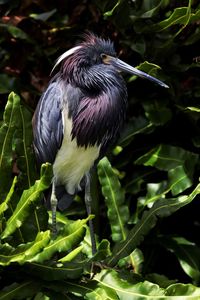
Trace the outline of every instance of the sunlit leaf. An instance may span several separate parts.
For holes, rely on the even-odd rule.
[[[161,275],[156,273],[150,273],[152,274],[147,274],[147,276],[145,276],[145,279],[153,283],[159,284],[158,285],[162,288],[166,288],[175,283],[177,283],[177,280],[176,279],[172,280],[168,279],[165,275]]]
[[[12,92],[8,97],[8,101],[6,105],[4,114],[3,118],[3,122],[0,129],[0,179],[1,177],[0,194],[1,198],[5,199],[6,195],[10,188],[12,180],[12,170],[13,158],[12,145],[13,135],[16,129],[16,125],[18,120],[17,116],[19,110],[20,100],[19,96]]]
[[[14,192],[15,186],[17,182],[17,178],[16,175],[13,181],[12,185],[9,192],[8,193],[4,202],[0,204],[0,217],[8,208],[8,204],[11,199]]]
[[[14,212],[13,215],[9,218],[7,222],[6,227],[1,237],[4,238],[8,237],[10,235],[18,228],[22,225],[23,221],[27,218],[30,213],[32,209],[32,205],[36,204],[41,198],[43,191],[47,189],[50,186],[52,178],[52,169],[50,164],[47,163],[41,166],[41,178],[35,182],[36,183],[27,190],[24,190],[24,191]]]
[[[116,264],[118,260],[128,255],[140,244],[144,237],[155,225],[158,217],[161,218],[166,217],[177,211],[177,210],[193,201],[193,200],[200,192],[200,183],[192,192],[192,193],[187,196],[181,196],[177,198],[173,199],[167,199],[156,201],[149,211],[145,211],[142,216],[141,220],[137,222],[137,223],[134,227],[129,233],[125,241],[118,244],[114,250],[112,256],[106,260],[108,264],[112,266]]]
[[[87,222],[91,217],[89,217],[86,219],[74,221],[69,224],[65,225],[63,229],[59,232],[59,234],[56,238],[51,240],[49,244],[45,247],[41,253],[39,253],[27,261],[41,263],[48,260],[57,252],[65,252],[70,251],[72,250],[74,246],[76,246],[80,243],[83,238],[85,231],[85,225]]]
[[[36,178],[36,167],[32,144],[33,139],[32,130],[32,114],[27,108],[20,104],[18,114],[15,116],[18,117],[18,121],[16,124],[16,130],[13,139],[13,150],[17,157],[17,165],[20,171],[20,183],[24,185],[22,186],[25,188],[29,188],[34,182]]]
[[[160,297],[165,295],[164,289],[160,289],[158,285],[151,283],[147,281],[142,282],[138,282],[133,280],[130,282],[123,280],[120,276],[116,271],[109,271],[103,270],[102,272],[95,276],[95,281],[96,279],[99,283],[100,287],[104,288],[105,287],[103,286],[108,287],[114,291],[115,291],[119,298],[120,299],[124,300],[133,299],[143,299],[141,298],[149,299],[153,299],[153,297],[156,297],[156,299],[163,299]]]
[[[160,66],[157,65],[149,62],[147,61],[145,61],[138,66],[136,67],[140,70],[146,73],[151,75],[152,76],[156,76],[157,72],[157,70],[161,69]],[[129,78],[129,82],[130,82],[136,79],[138,77],[134,75]]]
[[[80,246],[76,248],[69,253],[65,256],[58,260],[58,261],[63,263],[66,262],[71,261],[83,250],[83,246]]]
[[[180,193],[189,187],[192,186],[192,181],[188,175],[186,173],[184,167],[180,166],[177,166],[176,168],[169,170],[168,174],[169,178],[169,183],[171,186],[171,190],[173,195],[176,195]]]
[[[36,276],[42,279],[44,279],[48,281],[55,280],[59,281],[60,280],[69,278],[72,279],[79,278],[83,272],[85,267],[86,267],[86,263],[84,262],[80,263],[72,262],[59,263],[52,260],[50,261],[42,264],[34,262],[30,263],[27,263],[26,266],[27,270]]]
[[[39,252],[42,251],[45,246],[49,243],[50,239],[50,231],[45,231],[47,232],[39,232],[35,240],[31,242],[25,244],[21,244],[15,248],[12,247],[8,244],[3,244],[0,249],[1,250],[0,255],[0,265],[4,266],[9,265],[16,262],[20,264],[23,264],[30,260]]]
[[[193,111],[199,113],[200,113],[200,108],[196,107],[187,107],[188,110]]]
[[[145,205],[148,204],[152,203],[159,199],[164,198],[165,198],[165,192],[167,189],[167,182],[165,181],[163,181],[159,183],[148,183],[147,186],[147,193],[145,197]]]
[[[125,205],[125,198],[123,189],[121,187],[117,177],[113,171],[108,159],[105,157],[98,163],[98,172],[99,178],[102,188],[102,193],[103,193],[108,210],[107,214],[110,222],[112,233],[112,237],[113,241],[120,241],[126,238],[126,224],[129,218],[129,211],[127,205]]]
[[[173,298],[171,299],[176,300],[180,299],[180,297],[187,300],[187,299],[191,299],[198,300],[200,296],[200,288],[195,286],[191,284],[182,284],[178,283],[170,286],[166,289],[166,293],[167,299]],[[170,297],[171,296],[173,297]]]
[[[181,300],[200,299],[199,287],[200,277],[198,234],[199,227],[198,210],[199,206],[198,201],[192,201],[199,192],[199,154],[200,142],[199,121],[200,78],[198,74],[200,65],[199,43],[200,39],[200,1],[140,0],[119,0],[76,1],[75,5],[54,2],[0,0],[2,14],[0,28],[0,64],[1,68],[0,81],[0,162],[0,233],[6,233],[6,238],[0,241],[0,276],[1,286],[0,299],[10,299],[45,300],[112,299]],[[34,183],[39,174],[36,175],[32,143],[31,117],[42,91],[46,88],[50,79],[49,72],[55,60],[60,54],[73,47],[82,40],[79,36],[86,28],[100,34],[106,40],[110,38],[120,59],[165,82],[171,87],[167,90],[125,73],[120,73],[127,86],[128,96],[125,125],[121,130],[119,141],[112,140],[107,154],[111,163],[102,173],[100,182],[95,182],[93,174],[91,184],[92,211],[95,215],[94,228],[98,251],[92,256],[90,234],[85,215],[84,194],[84,179],[79,186],[83,189],[75,196],[75,200],[69,208],[61,212],[57,212],[57,235],[53,236],[50,231],[52,218],[45,205],[47,196],[50,191],[46,190],[44,200],[41,186]],[[85,69],[77,73],[76,80],[97,60],[102,71],[98,78],[104,80],[104,90],[102,95],[98,81],[98,92],[86,90],[81,86],[77,91],[82,96],[86,93],[97,105],[100,116],[104,112],[98,99],[114,87],[107,83],[107,69],[114,75],[114,69],[110,66],[101,64],[97,57],[92,55],[93,51],[101,52],[99,44],[81,58]],[[113,92],[109,91],[109,108],[117,111],[119,104]],[[6,94],[13,90],[21,93],[21,102],[17,94],[10,94],[6,107]],[[110,137],[113,132],[105,121],[103,126]],[[78,102],[73,98],[71,109],[77,109]],[[107,54],[114,54],[110,47],[104,47]],[[48,181],[44,184],[47,188],[51,182],[49,172]],[[103,181],[104,190],[103,195],[101,190]],[[182,210],[170,217],[178,209]],[[119,83],[115,80],[116,88]],[[106,214],[107,208],[111,213]]]
[[[198,158],[199,157],[195,154],[191,152],[185,150],[181,148],[168,145],[158,145],[158,146],[148,152],[136,160],[136,164],[143,164],[146,166],[154,166],[160,170],[162,170],[169,171],[169,170],[177,167],[178,166],[184,165],[185,162],[190,161],[191,165],[191,167],[195,164]]]
[[[118,0],[115,5],[111,10],[104,13],[104,17],[108,17],[112,16],[112,15],[116,9],[120,4],[122,1],[123,0]]]
[[[169,27],[173,25],[179,24],[184,25],[187,20],[188,16],[187,17],[188,8],[186,7],[181,7],[179,8],[175,8],[175,9],[169,17],[169,18],[166,19],[162,21],[157,24],[153,25],[152,28],[154,30],[165,30]]]

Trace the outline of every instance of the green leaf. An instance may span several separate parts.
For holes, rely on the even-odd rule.
[[[131,254],[131,255],[126,257],[119,260],[118,265],[121,269],[124,268],[130,268],[130,265],[132,265],[134,273],[136,274],[140,274],[142,271],[142,269],[144,261],[144,257],[142,251],[140,249],[136,248]]]
[[[8,101],[6,105],[5,110],[3,117],[3,122],[0,129],[0,176],[1,180],[0,191],[0,198],[2,199],[6,198],[6,195],[10,188],[12,180],[11,174],[12,174],[13,157],[12,146],[13,135],[16,129],[16,125],[18,121],[18,114],[19,110],[20,100],[19,96],[12,92],[8,97]]]
[[[176,168],[169,170],[168,174],[169,178],[169,183],[171,191],[173,196],[177,195],[183,191],[191,186],[192,186],[193,183],[191,179],[187,175],[183,166],[177,166]]]
[[[178,259],[181,266],[185,273],[189,276],[198,284],[200,280],[200,250],[198,246],[182,237],[164,237],[160,239],[163,246],[164,246],[175,254]]]
[[[0,299],[3,300],[7,300],[28,299],[28,297],[33,297],[36,293],[40,291],[41,287],[41,283],[35,281],[29,280],[31,281],[25,281],[20,283],[16,283],[16,282],[10,285],[3,288],[0,292]]]
[[[168,171],[177,167],[177,166],[181,166],[185,164],[186,162],[191,161],[191,165],[192,169],[194,165],[197,161],[198,157],[199,156],[191,152],[185,150],[181,148],[168,145],[158,145],[153,149],[136,160],[135,164],[142,164],[146,166],[153,166],[160,170]]]
[[[127,300],[132,299],[136,300],[145,299],[162,299],[165,294],[164,290],[160,288],[159,287],[158,285],[151,283],[147,281],[142,282],[138,282],[134,280],[128,280],[130,281],[125,280],[122,278],[120,278],[120,274],[113,270],[103,270],[93,278],[98,281],[99,285],[102,289],[107,288],[111,289],[116,292],[120,300]]]
[[[144,257],[142,251],[140,249],[136,248],[131,254],[131,257],[133,261],[134,271],[137,275],[137,272],[139,275],[142,271],[142,269],[144,261]]]
[[[1,253],[0,256],[0,265],[5,266],[9,265],[12,263],[16,262],[20,264],[24,264],[37,254],[38,252],[42,251],[45,246],[49,243],[50,239],[50,231],[45,231],[47,232],[39,232],[35,240],[31,242],[25,244],[21,244],[15,248],[12,247],[8,244],[4,244],[0,246]]]
[[[84,236],[85,232],[85,226],[88,220],[92,218],[92,216],[90,216],[86,219],[74,221],[73,221],[69,224],[65,225],[56,238],[50,241],[50,243],[44,248],[42,252],[37,254],[37,255],[30,259],[29,260],[30,262],[34,262],[41,263],[44,261],[49,260],[55,253],[59,252],[59,253],[63,252],[70,251],[76,246],[80,243]]]
[[[10,201],[14,192],[15,186],[17,182],[17,177],[15,176],[13,180],[13,182],[9,192],[8,193],[5,200],[1,205],[0,203],[0,218],[1,216],[8,208],[8,204]]]
[[[29,40],[29,38],[27,34],[21,29],[15,26],[8,24],[0,24],[0,28],[5,29],[12,35],[12,37],[19,39],[25,40]]]
[[[67,290],[73,294],[81,297],[81,299],[87,299],[94,300],[96,299],[101,300],[108,299],[119,300],[119,299],[115,291],[110,288],[109,286],[105,286],[101,287],[101,286],[97,281],[93,280],[87,283],[83,283],[81,282],[77,283],[65,281],[65,285],[67,288]]]
[[[116,291],[107,286],[102,286],[104,287],[99,286],[94,289],[88,288],[88,293],[85,293],[85,299],[91,300],[100,299],[102,300],[105,299],[119,300],[118,296],[117,295]]]
[[[165,289],[160,287],[156,284],[146,281],[139,282],[136,278],[132,277],[127,280],[120,276],[120,274],[113,270],[104,270],[97,274],[94,278],[98,283],[97,287],[90,293],[86,295],[86,299],[104,299],[103,297],[95,298],[95,292],[101,291],[98,295],[103,295],[102,291],[105,290],[109,289],[110,295],[109,299],[132,300],[139,300],[143,299],[152,300],[158,299],[159,300],[171,300],[169,299],[177,300],[181,298],[185,300],[194,299],[199,299],[200,295],[200,288],[194,286],[190,284],[173,284]],[[111,291],[115,292],[112,296]],[[115,297],[117,293],[118,298]]]
[[[177,280],[172,280],[168,279],[165,275],[161,275],[156,273],[150,273],[152,274],[147,274],[147,276],[145,276],[145,280],[147,280],[153,283],[159,284],[158,285],[162,288],[166,288],[175,283],[177,283]]]
[[[200,108],[196,107],[190,107],[192,106],[186,108],[189,110],[195,112],[200,113]]]
[[[178,24],[184,25],[187,22],[188,18],[188,14],[187,16],[188,11],[188,7],[178,7],[180,8],[175,8],[174,10],[168,18],[156,24],[152,25],[152,30],[165,30],[169,28],[171,26]]]
[[[92,259],[93,260],[98,262],[103,260],[107,257],[111,255],[110,244],[111,243],[107,240],[105,239],[102,239],[97,248],[97,252],[95,254]]]
[[[122,1],[123,0],[118,0],[115,5],[111,10],[104,13],[104,17],[108,17],[112,16],[117,7],[119,6]]]
[[[19,106],[18,117],[18,122],[16,125],[16,130],[13,139],[13,150],[15,153],[17,157],[17,165],[20,171],[21,171],[19,177],[20,182],[23,187],[24,188],[28,188],[33,184],[36,179],[35,154],[34,156],[32,144],[33,139],[32,130],[32,114],[25,106],[21,105]]]
[[[137,223],[134,227],[129,233],[125,241],[118,244],[114,250],[112,256],[106,259],[106,261],[110,266],[114,266],[118,261],[120,259],[127,256],[140,244],[144,237],[155,225],[158,217],[161,218],[166,217],[177,211],[177,210],[193,201],[193,200],[200,192],[200,184],[198,184],[196,188],[192,191],[192,193],[187,196],[181,196],[174,199],[167,199],[156,201],[149,211],[145,211],[142,216],[141,220],[137,222]]]
[[[168,171],[169,183],[168,182],[169,188],[167,189],[171,190],[173,195],[176,195],[180,193],[185,190],[192,185],[192,180],[194,169],[198,159],[198,155],[194,153],[185,150],[181,148],[168,145],[159,145],[147,153],[137,159],[135,163],[140,165],[141,164],[147,166],[151,166],[163,171]]]
[[[43,191],[47,189],[50,186],[52,178],[52,169],[51,164],[47,163],[42,165],[41,170],[41,174],[40,179],[36,181],[34,185],[29,188],[28,190],[24,190],[24,191],[15,210],[12,215],[8,220],[6,224],[6,227],[1,237],[3,239],[7,237],[13,233],[16,229],[20,227],[25,220],[29,215],[32,209],[33,209],[32,204],[36,205],[41,198]]]
[[[166,299],[179,300],[181,295],[181,300],[188,300],[186,299],[198,300],[200,297],[200,288],[195,286],[191,284],[182,284],[178,283],[170,286],[166,289]]]
[[[111,226],[112,236],[113,241],[117,242],[126,239],[126,224],[129,218],[129,212],[128,207],[125,203],[125,197],[123,189],[122,189],[118,179],[113,170],[107,158],[105,157],[98,163],[98,172],[99,180],[101,184],[102,190],[108,210],[107,213],[109,221]]]
[[[130,17],[133,22],[134,22],[141,19],[144,24],[144,19],[149,19],[158,13],[160,8],[165,2],[165,0],[153,1],[149,0],[151,1],[144,1],[140,3],[138,11],[135,10],[131,11]]]
[[[118,143],[124,147],[130,144],[130,143],[134,138],[135,136],[139,134],[148,132],[154,127],[152,123],[149,122],[146,118],[142,117],[137,117],[139,118],[134,118],[128,123],[130,124],[125,125]]]
[[[146,73],[156,77],[157,75],[157,70],[160,70],[161,69],[160,66],[157,65],[149,62],[148,61],[144,61],[144,62],[140,64],[140,65],[136,68]],[[128,82],[131,82],[137,78],[138,77],[134,75],[130,77]]]
[[[167,182],[165,181],[163,181],[159,183],[148,183],[147,186],[147,193],[144,199],[142,197],[144,203],[143,206],[150,204],[150,208],[152,206],[152,202],[153,203],[157,200],[162,199],[160,198],[165,198],[165,193],[168,191],[167,186]]]
[[[161,104],[159,100],[152,100],[154,101],[144,103],[143,106],[145,110],[145,114],[149,121],[156,126],[164,125],[166,123],[172,118],[172,114],[171,110],[164,105],[164,103]]]
[[[64,263],[67,262],[74,260],[75,257],[82,252],[83,248],[82,244],[81,246],[78,247],[71,251],[70,253],[58,260],[58,262]]]
[[[56,280],[57,281],[68,278],[71,279],[79,278],[83,273],[85,267],[86,268],[87,263],[83,262],[79,263],[71,262],[59,263],[52,260],[49,261],[42,264],[36,262],[28,263],[26,265],[27,270],[36,276],[42,279],[44,279],[48,281]]]
[[[14,89],[15,83],[15,78],[10,76],[6,74],[0,74],[0,94],[4,94],[8,93],[12,90]]]

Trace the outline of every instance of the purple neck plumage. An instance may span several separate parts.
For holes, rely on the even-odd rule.
[[[100,52],[96,49],[96,55],[90,55],[95,52],[92,37],[90,39],[83,43],[81,45],[75,52],[65,59],[62,65],[60,73],[65,83],[68,87],[69,94],[67,95],[68,107],[73,107],[73,113],[71,113],[72,121],[72,138],[76,138],[78,146],[83,146],[85,147],[97,145],[105,149],[111,140],[115,140],[118,134],[125,117],[127,98],[127,92],[124,80],[114,67],[110,65],[103,64],[100,59]],[[107,41],[100,40],[99,43],[105,43],[105,46],[110,47],[114,56],[115,53],[110,42],[106,45]],[[98,47],[98,43],[99,42],[95,42],[95,47]]]

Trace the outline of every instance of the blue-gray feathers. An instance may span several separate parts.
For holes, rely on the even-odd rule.
[[[39,102],[34,115],[33,120],[34,148],[37,160],[39,164],[46,162],[54,163],[55,157],[58,150],[61,146],[63,137],[63,131],[62,116],[61,107],[63,100],[62,98],[63,94],[59,86],[55,83],[50,83],[46,91],[42,96]]]

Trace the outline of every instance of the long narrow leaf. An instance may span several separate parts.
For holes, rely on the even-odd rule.
[[[113,170],[108,160],[105,156],[98,164],[98,172],[99,178],[102,188],[102,193],[103,193],[108,210],[107,212],[111,228],[113,241],[117,242],[125,239],[127,231],[126,229],[126,225],[129,219],[129,212],[128,207],[125,203],[125,199],[124,192],[120,185],[119,181]]]
[[[33,137],[32,134],[32,115],[27,108],[22,105],[19,105],[18,118],[18,122],[16,125],[16,129],[13,140],[13,151],[14,151],[17,158],[17,166],[20,171],[20,179],[21,185],[25,188],[29,188],[34,182],[36,178],[36,174],[35,161],[32,146]]]
[[[42,251],[45,246],[49,243],[50,239],[50,231],[45,231],[47,232],[39,232],[36,238],[33,242],[31,242],[17,246],[16,248],[11,247],[9,244],[4,244],[0,246],[0,265],[5,266],[9,265],[12,263],[16,262],[20,264],[24,264],[25,263],[37,254],[37,253]]]
[[[55,262],[51,260],[51,261],[41,264],[36,262],[28,263],[26,265],[26,271],[30,272],[40,278],[48,281],[53,280],[60,280],[68,278],[71,279],[79,278],[83,273],[85,266],[86,268],[86,263],[84,262],[79,263],[71,262],[66,262],[62,264],[60,263]]]
[[[109,288],[115,292],[119,298],[117,299],[123,300],[139,300],[143,299],[150,300],[168,300],[172,299],[174,300],[183,299],[187,300],[192,299],[199,299],[200,295],[200,288],[194,286],[190,284],[173,284],[166,289],[160,288],[159,286],[148,281],[143,281],[141,282],[133,278],[128,281],[123,278],[120,278],[120,274],[113,270],[104,270],[100,272],[102,273],[97,274],[94,279],[98,282],[97,289],[93,288],[93,291],[87,295],[86,299],[95,299],[94,295],[96,291],[100,289],[105,290]],[[102,297],[97,299],[103,299]],[[115,299],[117,298],[109,298],[111,299]]]
[[[20,98],[16,94],[12,92],[8,97],[8,101],[6,105],[5,110],[3,117],[3,121],[2,125],[0,129],[0,176],[1,180],[0,189],[0,199],[5,199],[6,195],[7,191],[8,192],[11,185],[12,179],[12,172],[13,158],[12,145],[13,135],[16,129],[16,125],[18,121],[17,115],[18,115],[20,103]]]
[[[168,172],[169,184],[168,182],[169,187],[168,190],[171,190],[172,194],[176,195],[182,192],[192,185],[192,180],[195,166],[198,160],[198,155],[194,153],[185,150],[181,148],[168,145],[159,145],[147,153],[137,159],[135,163],[140,165],[141,164],[154,167],[159,170],[166,171]]]
[[[189,276],[197,283],[199,283],[200,279],[200,250],[198,246],[196,244],[189,241],[182,237],[162,237],[161,240],[162,245],[174,253],[176,257],[177,257],[180,264],[185,273]]]
[[[134,299],[134,300],[145,299],[151,300],[155,299],[154,296],[157,299],[162,299],[162,298],[165,294],[164,290],[160,288],[159,287],[158,285],[151,283],[147,281],[142,282],[138,282],[138,281],[133,279],[132,282],[124,281],[126,280],[121,279],[119,274],[115,271],[109,270],[110,271],[103,270],[102,272],[97,275],[96,275],[94,279],[98,281],[100,286],[103,288],[109,287],[109,288],[114,290],[117,294],[119,298],[123,300]]]
[[[41,166],[41,175],[40,179],[36,181],[34,185],[29,189],[24,191],[14,212],[7,222],[6,227],[1,237],[3,239],[7,237],[12,234],[15,230],[21,226],[24,221],[28,216],[33,208],[32,204],[36,204],[41,198],[43,191],[47,189],[50,186],[52,178],[52,169],[50,164],[47,163]]]
[[[85,226],[87,222],[91,217],[86,218],[88,219],[78,220],[76,221],[66,225],[65,226],[56,239],[50,241],[50,243],[44,248],[42,252],[37,254],[37,255],[27,261],[41,263],[49,259],[57,252],[65,252],[69,251],[75,246],[79,244],[83,238],[85,233]]]
[[[162,218],[170,215],[175,212],[182,207],[190,203],[200,192],[200,184],[198,184],[196,188],[192,191],[192,193],[187,196],[182,196],[175,199],[166,199],[157,201],[152,207],[149,211],[144,212],[141,219],[134,227],[129,233],[126,240],[122,243],[118,244],[114,251],[112,256],[105,261],[110,265],[114,266],[118,261],[120,259],[127,256],[140,244],[144,237],[155,225],[158,217]]]
[[[80,299],[89,299],[94,300],[92,299],[105,300],[105,299],[112,300],[119,300],[119,299],[115,291],[108,286],[101,287],[96,280],[92,280],[87,283],[78,282],[78,283],[71,281],[72,282],[66,281],[57,284],[55,288],[59,288],[59,290],[63,290],[67,289],[72,295],[76,295],[80,296]]]
[[[146,166],[151,166],[164,171],[168,171],[177,167],[185,165],[188,162],[190,162],[190,167],[192,171],[198,159],[198,155],[194,153],[185,150],[179,147],[175,147],[170,145],[164,145],[162,144],[157,146],[151,150],[147,153],[137,159],[135,163],[140,165],[142,164]]]
[[[9,201],[10,201],[14,192],[15,186],[17,182],[17,177],[15,176],[11,187],[10,190],[7,195],[5,200],[0,206],[0,216],[7,210]]]
[[[0,291],[0,299],[3,300],[9,300],[24,299],[28,299],[28,297],[32,297],[33,296],[38,292],[40,291],[41,287],[41,283],[31,280],[29,281],[25,281],[21,283],[16,283],[16,282],[10,285],[3,288],[4,289]]]

